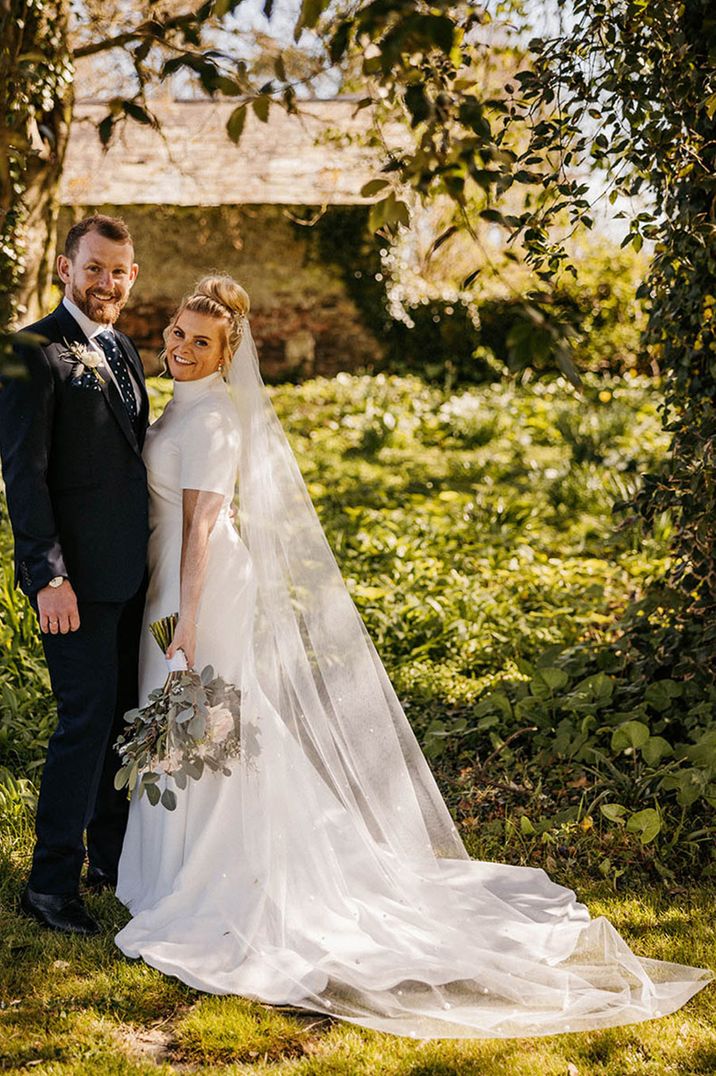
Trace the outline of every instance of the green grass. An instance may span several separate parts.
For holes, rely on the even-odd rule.
[[[514,1076],[531,1074],[627,1076],[631,1074],[702,1074],[716,1071],[716,987],[707,987],[681,1011],[660,1020],[606,1031],[510,1041],[411,1042],[296,1011],[274,1009],[239,998],[219,998],[200,994],[140,963],[126,960],[113,945],[113,933],[126,921],[126,913],[111,895],[87,898],[105,930],[99,939],[75,940],[49,934],[16,912],[15,904],[26,862],[28,835],[3,826],[0,831],[3,860],[0,911],[0,1072],[16,1074],[32,1072],[56,1076],[154,1074],[177,1072],[276,1074],[280,1076],[326,1076],[330,1074],[404,1076]],[[704,887],[670,894],[658,886],[615,894],[606,884],[571,878],[593,914],[606,914],[639,954],[702,966],[712,963],[716,948],[716,894]]]
[[[617,613],[665,566],[669,520],[658,520],[654,534],[642,540],[614,526],[610,504],[633,489],[640,473],[658,462],[666,446],[656,409],[659,394],[645,381],[590,382],[581,400],[563,383],[478,388],[452,397],[411,378],[340,378],[271,390],[344,575],[421,738],[436,717],[466,712],[478,697],[546,648],[608,636]],[[88,899],[105,932],[89,942],[49,935],[17,913],[17,898],[30,862],[32,788],[51,720],[51,704],[34,628],[6,573],[0,604],[0,1073],[58,1076],[124,1076],[172,1072],[371,1076],[615,1076],[716,1073],[716,986],[707,987],[680,1012],[658,1021],[604,1032],[502,1042],[412,1042],[295,1011],[271,1009],[242,999],[205,996],[121,955],[111,940],[127,914],[111,895]],[[492,786],[470,770],[439,774],[473,856],[545,865],[556,881],[575,887],[594,913],[607,915],[640,955],[714,967],[716,948],[716,895],[709,885],[664,883],[626,869],[636,838],[583,815],[584,776],[577,772],[564,797],[572,805],[536,835],[519,825],[525,811],[535,823],[554,803],[543,796],[540,776],[517,759],[499,779]],[[166,386],[154,385],[156,410],[166,398]],[[8,527],[1,526],[0,547],[7,555]]]

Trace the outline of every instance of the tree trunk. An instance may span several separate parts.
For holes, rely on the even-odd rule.
[[[68,139],[72,108],[72,68],[68,42],[69,3],[65,0],[34,0],[34,4],[12,0],[0,15],[0,253],[0,330],[30,322],[47,309],[54,254],[60,176]]]
[[[43,124],[53,131],[53,150],[34,159],[28,171],[28,181],[24,199],[26,213],[23,231],[23,270],[15,296],[16,320],[18,324],[32,323],[48,311],[55,255],[57,221],[59,209],[59,190],[72,113],[72,95],[69,89],[63,100],[58,100],[51,114],[43,116]]]

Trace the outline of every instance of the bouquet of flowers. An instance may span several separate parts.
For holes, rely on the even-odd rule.
[[[161,775],[169,776],[180,790],[186,788],[188,779],[199,780],[205,768],[229,776],[231,771],[227,763],[241,755],[253,759],[258,754],[254,726],[245,727],[240,736],[241,693],[236,687],[215,675],[212,666],[206,666],[201,673],[188,669],[170,671],[163,687],[153,690],[145,707],[128,711],[124,716],[128,727],[115,743],[122,764],[115,777],[115,787],[146,795],[152,805],[160,804],[169,810],[174,810],[177,803],[175,791],[166,785],[160,792]],[[150,624],[150,630],[164,654],[171,643],[178,619],[177,613]]]

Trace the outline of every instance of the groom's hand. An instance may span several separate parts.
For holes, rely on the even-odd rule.
[[[77,599],[69,580],[65,580],[62,585],[56,588],[47,586],[37,592],[37,603],[40,628],[43,633],[64,634],[77,630],[80,625],[80,620]]]

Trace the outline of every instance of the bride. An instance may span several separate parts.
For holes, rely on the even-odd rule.
[[[555,884],[540,869],[470,861],[375,649],[344,584],[262,381],[247,318],[249,298],[235,280],[218,276],[203,279],[181,304],[165,334],[167,363],[174,380],[174,398],[149,432],[144,453],[151,492],[150,580],[144,625],[180,610],[170,658],[180,649],[197,669],[209,664],[242,689],[242,725],[255,747],[234,764],[230,778],[209,772],[180,792],[173,813],[133,797],[116,892],[134,916],[116,938],[120,949],[195,988],[322,1012],[378,1030],[415,1037],[507,1037],[592,1029],[639,1021],[675,1011],[710,980],[708,971],[637,957],[605,918],[592,919],[572,891]],[[143,631],[139,691],[144,697],[166,679],[166,661],[147,630]],[[238,481],[240,534],[232,523],[231,506]]]

